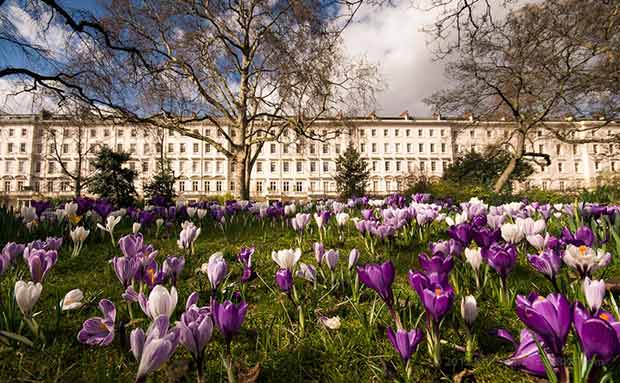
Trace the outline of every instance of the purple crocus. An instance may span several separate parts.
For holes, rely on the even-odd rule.
[[[250,281],[256,277],[256,273],[253,271],[252,264],[252,257],[255,251],[255,247],[242,247],[239,252],[237,259],[243,266],[243,271],[242,275],[240,279],[241,283],[246,283]]]
[[[183,344],[196,360],[200,369],[205,348],[211,338],[213,330],[213,324],[208,306],[200,307],[197,305],[198,297],[198,292],[193,292],[188,298],[185,311],[181,316],[181,320],[176,324],[180,331],[180,343]]]
[[[551,249],[547,249],[537,254],[528,254],[527,258],[531,266],[536,270],[544,275],[548,279],[553,283],[554,287],[557,291],[556,281],[556,277],[560,270],[562,265],[562,259],[557,251]]]
[[[136,257],[126,256],[121,257],[115,257],[110,261],[112,264],[116,275],[119,280],[125,289],[130,285],[136,274],[141,266],[139,259]]]
[[[155,286],[163,283],[165,278],[165,273],[160,268],[158,264],[154,259],[150,259],[144,266],[143,270],[142,281],[144,281],[149,288],[153,288]]]
[[[468,246],[472,239],[473,232],[472,227],[469,223],[462,223],[450,227],[447,231],[449,237],[459,241],[464,247]]]
[[[323,260],[331,271],[334,271],[337,265],[339,258],[339,253],[337,250],[331,249],[324,253],[324,255]]]
[[[536,341],[540,344],[554,369],[558,364],[557,360],[554,355],[549,353],[543,339],[537,336],[535,338],[531,331],[527,329],[522,329],[520,335],[520,341],[518,344],[509,332],[503,329],[497,331],[497,336],[512,343],[515,348],[515,352],[507,359],[503,361],[504,364],[511,367],[539,377],[546,377],[546,373],[545,366],[540,356],[538,347]]]
[[[47,273],[56,263],[58,259],[58,254],[56,250],[30,249],[26,248],[24,251],[24,255],[30,271],[32,280],[34,282],[42,282]]]
[[[569,244],[576,246],[583,246],[592,247],[595,240],[595,236],[591,229],[587,226],[582,226],[576,230],[575,235],[566,227],[563,228],[561,234],[561,239],[564,243]]]
[[[431,283],[444,285],[448,283],[448,276],[454,265],[453,259],[451,255],[445,256],[442,252],[437,252],[431,257],[424,253],[420,253],[418,258],[419,260],[420,266],[425,272]]]
[[[99,307],[103,314],[103,317],[95,317],[87,319],[83,324],[82,328],[78,334],[78,341],[93,346],[106,346],[110,344],[114,337],[114,329],[116,314],[116,309],[113,303],[105,298],[99,301]]]
[[[63,241],[63,237],[47,237],[45,243],[45,249],[47,250],[51,250],[58,251],[62,245]]]
[[[596,358],[606,364],[615,359],[620,355],[620,322],[610,313],[599,309],[593,316],[580,302],[575,304],[573,312],[575,329],[582,349],[588,359]]]
[[[320,266],[325,252],[325,249],[323,244],[319,242],[315,242],[313,245],[313,251],[318,265]]]
[[[443,240],[435,242],[430,243],[429,247],[433,256],[437,253],[441,253],[445,256],[449,255],[453,257],[459,256],[462,252],[463,248],[460,242],[451,238],[450,240]]]
[[[293,285],[293,278],[292,273],[289,269],[285,268],[281,268],[276,272],[275,277],[276,282],[282,292],[288,293]]]
[[[25,245],[21,244],[18,244],[14,242],[8,242],[4,247],[2,251],[2,255],[3,255],[11,262],[15,262],[17,258],[17,256],[23,254],[23,253],[25,249]]]
[[[131,234],[121,237],[118,242],[120,249],[124,256],[131,257],[137,256],[142,250],[144,246],[143,235],[140,233],[134,233],[136,234]]]
[[[132,331],[130,337],[131,350],[134,356],[139,363],[136,379],[136,383],[141,383],[145,381],[147,375],[157,370],[167,362],[175,351],[178,345],[180,336],[180,331],[178,327],[170,328],[169,318],[164,315],[160,315],[150,325],[146,333],[140,328],[138,328]]]
[[[311,215],[307,213],[297,213],[290,221],[292,227],[295,231],[299,233],[303,232],[306,227],[309,223],[311,219]]]
[[[393,264],[390,260],[382,264],[368,264],[364,266],[358,266],[357,269],[358,275],[361,282],[368,287],[376,291],[390,308],[393,306],[393,298],[392,285],[395,275],[395,269]]]
[[[428,316],[433,319],[435,323],[439,323],[444,316],[448,313],[452,306],[454,298],[454,292],[451,286],[447,284],[443,285],[432,282],[430,278],[421,273],[410,270],[408,276],[409,282],[411,286],[417,293],[424,306]]]
[[[494,243],[488,248],[481,248],[481,255],[494,270],[499,274],[504,282],[507,276],[516,264],[517,258],[517,252],[515,246],[509,243],[499,244],[501,243]]]
[[[220,304],[214,299],[211,306],[213,319],[214,323],[224,337],[227,343],[230,343],[235,334],[239,331],[244,320],[248,306],[246,302],[242,300],[239,304],[235,304],[228,300]]]
[[[414,329],[408,332],[403,329],[398,329],[395,333],[391,327],[387,327],[387,336],[390,341],[399,354],[404,363],[406,364],[416,350],[423,337],[423,332],[419,329]]]
[[[488,248],[494,243],[501,239],[501,233],[499,229],[493,229],[486,227],[479,227],[472,230],[472,235],[473,239],[480,248]]]
[[[516,302],[516,313],[520,320],[530,329],[538,334],[544,341],[554,355],[561,356],[572,322],[572,316],[570,304],[563,295],[556,293],[549,294],[546,298],[535,293],[531,293],[526,297],[521,295],[517,295]]]
[[[185,258],[182,256],[178,257],[170,256],[165,259],[163,266],[163,272],[166,277],[169,277],[172,285],[176,287],[176,282],[185,265]]]

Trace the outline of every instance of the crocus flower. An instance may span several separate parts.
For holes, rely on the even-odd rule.
[[[237,259],[243,266],[243,272],[240,280],[242,283],[246,283],[250,281],[255,278],[256,274],[253,269],[252,261],[252,257],[255,251],[255,247],[242,247],[239,252]]]
[[[495,243],[487,249],[482,249],[481,252],[482,256],[487,262],[500,276],[504,280],[516,264],[517,258],[517,253],[515,248],[512,244],[508,243],[503,244]]]
[[[15,298],[16,302],[24,316],[28,317],[31,313],[32,309],[38,300],[42,291],[42,287],[41,283],[31,281],[27,283],[21,280],[16,282],[14,290]]]
[[[473,239],[477,245],[481,248],[487,248],[492,245],[492,244],[501,240],[501,233],[499,229],[493,229],[486,227],[476,227],[472,232]]]
[[[319,322],[327,328],[332,330],[336,330],[340,328],[341,326],[341,322],[340,317],[336,316],[334,317],[330,317],[322,316],[320,317],[319,318]]]
[[[549,353],[543,339],[537,336],[535,337],[529,329],[522,329],[520,335],[520,342],[517,344],[511,334],[507,331],[502,329],[497,331],[497,336],[512,343],[515,348],[515,352],[507,359],[503,361],[504,364],[511,367],[539,377],[546,377],[546,373],[545,366],[540,356],[537,341],[543,348],[554,369],[558,365],[557,360],[554,355]]]
[[[60,306],[62,311],[77,309],[82,307],[83,303],[81,302],[84,296],[83,292],[79,289],[70,290],[60,302],[59,306]]]
[[[317,263],[320,267],[325,251],[325,249],[323,244],[319,242],[315,242],[313,245],[313,250]]]
[[[311,215],[307,213],[297,213],[294,218],[291,218],[291,225],[295,231],[299,232],[300,233],[304,231],[305,227],[309,224],[311,217]]]
[[[134,257],[139,255],[142,251],[144,247],[144,241],[142,233],[134,233],[121,237],[118,242],[120,249],[124,256],[130,257]]]
[[[620,322],[610,313],[600,310],[592,316],[579,302],[575,304],[573,313],[574,317],[575,328],[582,350],[588,359],[596,358],[606,364],[615,359],[620,355]]]
[[[478,312],[477,302],[474,296],[470,295],[462,298],[461,303],[461,314],[466,323],[470,326],[472,326],[476,319]]]
[[[212,310],[213,320],[215,324],[228,343],[231,341],[234,336],[239,330],[244,320],[248,305],[246,302],[242,301],[238,304],[234,304],[228,300],[221,304],[214,300],[213,299],[211,308]]]
[[[213,323],[211,319],[211,314],[208,307],[198,307],[196,303],[198,299],[198,293],[193,292],[188,299],[185,312],[181,316],[181,320],[176,324],[180,331],[180,341],[195,358],[201,360],[205,348],[211,338],[213,330]]]
[[[173,287],[169,290],[165,287],[161,285],[156,285],[151,291],[147,299],[144,294],[140,293],[139,296],[139,304],[144,313],[152,319],[155,319],[161,315],[164,315],[170,318],[177,304],[178,298],[176,287]]]
[[[70,236],[73,242],[75,243],[84,242],[88,236],[90,232],[90,230],[86,230],[83,226],[77,226],[77,227],[70,231]]]
[[[109,233],[111,238],[112,243],[114,244],[114,229],[117,224],[121,221],[122,217],[123,216],[115,216],[109,215],[106,219],[106,225],[104,226],[99,223],[97,223],[97,227],[102,230]]]
[[[479,269],[483,259],[481,254],[481,250],[478,248],[466,248],[464,252],[465,254],[466,260],[477,273]]]
[[[165,259],[163,266],[163,273],[168,277],[170,277],[172,286],[176,286],[176,282],[179,276],[183,269],[185,263],[185,259],[183,256],[177,257],[170,256]]]
[[[450,227],[447,231],[448,236],[449,236],[453,239],[458,240],[464,246],[468,246],[472,239],[472,226],[468,223],[462,223]]]
[[[611,260],[611,256],[610,253],[606,252],[602,249],[595,250],[585,245],[576,246],[571,244],[567,245],[567,246],[562,259],[567,265],[575,269],[579,272],[581,278],[585,278],[587,276],[591,276],[592,272],[596,271],[608,265]]]
[[[304,263],[300,263],[299,268],[299,269],[296,274],[297,276],[306,280],[310,282],[315,282],[316,278],[316,270],[312,265],[308,265]]]
[[[110,261],[112,264],[116,275],[119,280],[125,289],[129,286],[136,275],[141,265],[139,260],[137,257],[129,256],[124,256],[122,257],[115,257]]]
[[[445,315],[446,315],[452,306],[454,298],[454,290],[447,284],[443,285],[431,282],[431,280],[424,274],[410,270],[408,276],[409,282],[412,288],[415,290],[423,304],[428,315],[438,324]]]
[[[196,227],[193,223],[189,221],[185,221],[182,225],[182,230],[179,237],[177,241],[178,246],[180,249],[189,250],[193,253],[194,244],[201,232],[201,228]]]
[[[605,280],[590,280],[587,276],[583,282],[583,289],[587,304],[590,309],[593,313],[598,311],[601,308],[606,291]]]
[[[360,254],[358,250],[354,248],[355,249],[352,249],[349,255],[348,262],[348,269],[350,270],[357,265],[357,263],[359,259]]]
[[[337,265],[339,258],[339,253],[337,250],[331,249],[324,254],[323,261],[328,266],[331,271],[334,271]]]
[[[514,224],[510,223],[506,223],[501,226],[501,233],[502,237],[506,242],[514,244],[518,243],[524,238],[524,233],[521,226],[515,223]]]
[[[393,303],[393,298],[392,285],[395,275],[395,269],[393,264],[390,260],[382,264],[368,264],[364,266],[358,266],[357,269],[359,280],[368,287],[376,291],[389,307],[392,307]]]
[[[549,294],[546,298],[535,293],[531,293],[526,297],[521,295],[517,295],[516,302],[516,313],[520,320],[530,329],[538,334],[544,341],[554,355],[561,356],[572,321],[572,315],[570,305],[564,296],[558,293]]]
[[[594,234],[590,228],[586,226],[582,226],[576,230],[574,236],[567,227],[563,227],[561,234],[561,240],[565,243],[575,246],[585,246],[590,247],[594,244],[595,238]]]
[[[275,277],[276,282],[282,292],[289,292],[293,284],[293,279],[292,274],[290,270],[285,268],[281,268],[276,272]]]
[[[550,280],[554,281],[561,268],[562,264],[561,258],[558,252],[552,249],[547,249],[537,254],[528,254],[527,258],[531,266]]]
[[[346,225],[348,222],[350,218],[349,214],[342,212],[335,215],[336,221],[338,226],[342,227]]]
[[[25,249],[25,245],[21,244],[18,244],[14,242],[8,242],[4,247],[2,251],[2,255],[3,255],[11,262],[15,262],[16,259],[18,255],[23,254],[23,253]]]
[[[116,314],[116,309],[113,303],[105,298],[99,301],[99,307],[104,317],[95,317],[87,319],[83,324],[82,328],[78,334],[78,341],[93,346],[108,346],[113,340],[115,331],[114,329]]]
[[[144,382],[147,375],[157,370],[167,362],[175,351],[178,345],[180,336],[180,332],[179,328],[170,328],[169,318],[163,314],[155,319],[149,327],[146,333],[140,328],[133,330],[130,336],[131,351],[139,364],[138,370],[136,378],[136,382],[140,383]]]
[[[226,276],[228,272],[227,262],[225,260],[222,252],[216,252],[210,256],[208,263],[206,265],[206,273],[210,282],[212,289],[216,290],[221,282],[223,281]],[[205,271],[204,264],[203,265],[203,272]]]
[[[298,248],[294,250],[292,249],[287,249],[275,251],[272,252],[272,260],[282,268],[286,268],[292,271],[294,270],[295,265],[300,259],[302,254],[300,249]]]
[[[48,250],[50,251],[35,249],[30,249],[26,248],[24,251],[24,256],[27,262],[33,282],[42,282],[47,273],[56,263],[58,259],[58,254],[56,250]]]
[[[416,350],[423,337],[423,332],[419,329],[414,329],[409,332],[403,329],[398,329],[395,334],[391,327],[387,327],[387,336],[405,364],[408,362],[412,355]]]
[[[166,276],[162,269],[161,271],[158,264],[154,258],[146,258],[142,264],[142,268],[141,272],[142,280],[149,288],[153,288],[156,285],[162,284],[164,281]],[[139,273],[135,274],[138,276]]]
[[[515,221],[520,228],[524,236],[529,236],[538,234],[544,231],[546,227],[546,223],[544,219],[535,220],[529,216],[525,218],[517,218]]]
[[[454,265],[453,258],[450,256],[445,256],[441,253],[437,253],[431,257],[424,253],[420,253],[418,259],[421,267],[425,272],[431,281],[431,283],[435,283],[445,285],[448,281],[448,276]]]
[[[314,213],[314,218],[316,223],[319,230],[326,226],[328,222],[331,215],[330,211],[326,210],[324,210],[318,213]]]

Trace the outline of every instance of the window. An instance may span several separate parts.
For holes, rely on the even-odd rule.
[[[169,143],[168,146],[168,152],[171,153],[174,151],[174,145],[171,143]]]
[[[5,181],[4,184],[4,191],[6,192],[10,192],[11,190],[11,181]]]
[[[196,160],[192,161],[192,171],[193,173],[197,173],[198,171],[198,163],[199,165],[198,161],[194,161]]]
[[[310,164],[310,170],[312,173],[316,172],[316,161],[311,161]]]
[[[421,153],[425,152],[424,151],[424,144],[420,143],[418,144],[419,148],[418,152]]]
[[[109,137],[110,135],[110,130],[108,129],[104,129],[104,137]]]
[[[22,128],[21,133],[22,137],[26,137],[27,135],[27,130],[26,128]]]
[[[377,169],[377,161],[372,161],[372,171],[376,171]]]
[[[11,143],[8,143],[7,148],[8,153],[13,153],[13,145],[15,144]]]
[[[395,153],[400,153],[400,143],[395,143]]]
[[[35,162],[35,171],[36,173],[40,173],[41,171],[41,163],[42,162],[39,161]]]
[[[301,161],[297,161],[296,164],[296,170],[299,174],[300,173],[303,171],[303,162]]]
[[[283,161],[283,172],[289,172],[289,161]]]
[[[385,137],[389,136],[388,135],[388,129],[385,129],[383,130],[384,136]]]
[[[371,136],[375,137],[376,135],[376,129],[371,129]]]
[[[135,143],[131,143],[130,146],[130,152],[132,153],[136,153],[136,145]]]
[[[580,164],[579,162],[575,162],[574,165],[575,172],[578,173],[580,172]]]
[[[194,153],[198,153],[199,151],[199,145],[198,143],[194,143],[193,146],[193,151]]]
[[[558,172],[561,173],[563,172],[563,163],[559,162],[557,165]]]
[[[20,143],[20,153],[25,153],[26,151],[26,144],[24,143]]]
[[[440,134],[443,138],[445,135],[445,130],[443,129],[440,130]]]
[[[396,171],[399,172],[401,171],[401,161],[396,161]]]
[[[131,129],[130,133],[131,137],[136,137],[137,135],[137,130],[135,129]]]
[[[276,144],[274,143],[273,142],[270,146],[270,152],[271,154],[275,154],[276,152]]]
[[[24,191],[24,182],[22,181],[18,181],[17,184],[17,190],[20,192]]]
[[[429,129],[429,136],[432,137],[434,136],[434,129]]]
[[[311,154],[315,154],[316,152],[316,148],[315,144],[310,144],[310,152]]]
[[[12,129],[9,129],[9,136],[12,137],[14,136],[14,129],[10,128]]]
[[[295,183],[295,187],[294,191],[297,192],[302,192],[303,190],[303,185],[302,181],[298,181]]]
[[[420,165],[419,167],[421,171],[424,171],[425,169],[425,163],[424,161],[420,161]]]
[[[222,192],[222,181],[218,181],[220,180],[216,181],[216,192]]]
[[[23,173],[24,171],[24,167],[25,165],[24,161],[18,161],[18,171],[19,173]]]
[[[290,185],[289,181],[283,181],[283,192],[289,192],[290,190]]]
[[[210,152],[211,150],[211,145],[208,143],[206,143],[205,146],[205,152]]]
[[[142,172],[148,172],[149,168],[148,162],[144,161],[143,163],[142,161]]]
[[[556,155],[561,155],[561,144],[556,144]]]
[[[122,152],[123,150],[123,145],[119,143],[118,145],[117,143],[117,150],[118,152]]]
[[[261,193],[263,192],[263,185],[262,181],[257,181],[256,184],[256,192]]]
[[[578,151],[578,146],[577,144],[573,144],[573,154],[576,155]]]
[[[193,181],[192,184],[192,191],[197,192],[199,188],[198,185],[198,181]]]
[[[377,151],[377,145],[376,143],[372,143],[371,149],[372,153],[376,153]]]
[[[360,152],[363,154],[365,151],[365,143],[360,143]]]
[[[436,161],[431,161],[431,171],[434,172],[436,171]]]
[[[444,153],[446,152],[446,145],[445,143],[441,143],[441,152]]]
[[[341,149],[341,145],[340,144],[336,144],[335,146],[335,150],[336,154],[340,154]]]
[[[423,135],[423,131],[422,129],[418,129],[418,137],[422,137]]]
[[[204,188],[205,192],[210,192],[210,181],[204,181]]]
[[[410,129],[406,129],[405,132],[406,137],[409,137],[410,135]]]
[[[181,153],[185,153],[186,150],[185,145],[186,144],[182,143],[180,145],[180,151]]]
[[[390,171],[390,161],[385,161],[385,171],[388,172]]]
[[[50,181],[47,182],[47,191],[51,193],[52,192],[54,191],[54,182],[50,180]]]
[[[323,170],[324,172],[328,172],[329,170],[329,161],[323,161]]]
[[[389,143],[384,143],[384,153],[389,153]]]
[[[270,164],[270,171],[271,173],[275,173],[276,171],[276,163],[273,161],[271,161]]]
[[[117,136],[122,137],[124,134],[124,130],[122,129],[118,129],[117,132]]]
[[[398,137],[399,135],[399,129],[395,129],[394,132],[395,136]]]
[[[391,189],[391,183],[388,179],[388,181],[385,181],[386,189],[386,191],[390,191]]]
[[[34,192],[40,192],[40,181],[35,181],[33,185],[33,188]]]
[[[270,181],[269,191],[277,191],[277,183],[274,181]]]
[[[222,172],[222,162],[220,161],[216,161],[216,173],[219,174]]]
[[[256,164],[256,168],[258,173],[262,172],[263,165],[262,161],[258,161]]]
[[[322,150],[323,154],[328,154],[329,152],[329,145],[328,143],[324,143],[322,147]]]
[[[287,154],[288,152],[288,144],[282,144],[282,153],[283,153]]]
[[[596,153],[594,154],[598,153],[598,145],[594,144],[593,147],[593,153]]]
[[[436,144],[432,143],[430,145],[430,152],[433,153],[435,152],[435,145]]]

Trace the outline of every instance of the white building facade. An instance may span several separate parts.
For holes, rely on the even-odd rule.
[[[406,115],[402,117],[380,118],[374,116],[356,119],[319,121],[314,129],[337,126],[338,137],[324,142],[298,137],[292,132],[284,132],[278,142],[266,142],[251,173],[251,196],[255,199],[321,198],[336,195],[336,185],[333,179],[336,159],[350,144],[355,146],[366,160],[371,171],[368,194],[383,195],[405,190],[410,175],[424,175],[430,178],[441,177],[445,168],[459,155],[472,149],[480,151],[486,146],[503,141],[510,142],[512,123],[500,121],[476,121],[470,119],[413,118]],[[78,152],[85,154],[81,164],[83,177],[92,174],[97,148],[104,146],[131,153],[129,166],[139,172],[136,187],[140,194],[155,170],[162,150],[179,179],[176,186],[179,196],[190,201],[228,194],[235,195],[238,189],[233,181],[234,165],[210,144],[172,132],[136,126],[93,123],[77,127],[61,116],[21,115],[0,115],[0,192],[6,202],[22,204],[34,198],[69,197],[73,195],[73,182],[65,173],[53,153],[59,153],[66,169],[74,173],[79,161]],[[538,187],[542,189],[572,189],[593,187],[601,174],[617,172],[620,167],[620,145],[595,143],[568,144],[551,137],[542,129],[533,131],[527,141],[527,151],[549,154],[552,165],[539,168],[522,187]],[[226,146],[226,142],[212,125],[196,124],[189,128]],[[614,123],[597,130],[577,133],[579,138],[620,134],[620,126]],[[570,122],[582,128],[596,126],[597,121]],[[546,124],[566,124],[563,120]],[[78,141],[76,130],[81,129]]]

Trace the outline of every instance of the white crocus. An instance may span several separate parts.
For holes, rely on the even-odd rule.
[[[64,209],[63,212],[66,217],[71,217],[77,215],[78,207],[79,207],[77,203],[73,202],[69,202],[64,205]]]
[[[197,217],[201,220],[203,220],[208,212],[208,210],[206,209],[197,209],[196,213]]]
[[[535,220],[530,217],[525,218],[517,218],[516,223],[520,228],[522,233],[527,236],[538,234],[543,232],[546,227],[546,223],[544,219]]]
[[[329,329],[334,330],[338,330],[341,326],[341,321],[339,317],[340,316],[330,317],[321,316],[319,319],[322,324]]]
[[[510,223],[506,223],[501,226],[501,232],[502,238],[506,241],[510,243],[515,244],[519,242],[523,239],[524,235],[523,231],[521,226],[515,223],[515,224]]]
[[[88,236],[91,230],[87,230],[82,226],[78,226],[69,232],[74,245],[73,248],[72,256],[78,256],[81,251],[84,242]]]
[[[140,230],[141,228],[141,224],[138,222],[134,222],[132,226],[132,232],[133,234],[137,234]]]
[[[66,294],[64,298],[60,302],[60,306],[62,311],[77,309],[83,306],[82,300],[84,296],[83,292],[79,289],[73,289]]]
[[[14,291],[15,295],[15,300],[21,311],[25,316],[30,316],[32,309],[38,300],[42,291],[42,283],[27,282],[27,283],[21,280],[16,282]]]
[[[112,243],[115,247],[114,233],[114,229],[117,224],[121,221],[122,217],[123,216],[117,215],[119,216],[114,216],[111,214],[107,217],[106,221],[106,225],[104,226],[99,223],[97,225],[98,228],[109,233],[111,238]]]
[[[579,273],[583,276],[587,275],[609,264],[611,259],[611,255],[602,249],[595,250],[586,246],[579,246],[579,247],[569,244],[564,252],[563,261],[569,266],[579,271]]]
[[[177,291],[175,287],[171,287],[170,291],[165,287],[161,285],[156,285],[149,294],[148,300],[142,295],[138,296],[142,310],[153,320],[159,316],[164,315],[170,318],[176,307],[178,299]]]
[[[36,210],[34,207],[30,207],[24,206],[21,209],[21,214],[23,221],[25,224],[29,224],[37,220],[38,216],[37,218]]]
[[[296,214],[296,206],[293,202],[293,204],[291,204],[284,206],[284,212],[286,216],[292,216]]]
[[[345,213],[346,212],[342,212],[337,214],[336,214],[335,218],[336,218],[337,225],[341,227],[347,224],[350,218],[349,214]]]
[[[302,253],[300,248],[294,249],[296,250],[290,249],[286,249],[272,252],[272,260],[280,266],[280,268],[285,268],[293,271],[295,265],[301,257]]]
[[[464,252],[465,254],[466,260],[476,272],[478,271],[480,267],[482,262],[482,258],[480,249],[478,248],[466,248]]]
[[[598,311],[602,305],[606,290],[605,281],[603,280],[590,280],[587,276],[583,283],[583,289],[587,304],[592,312]]]
[[[475,321],[478,314],[478,309],[476,300],[474,296],[470,295],[462,298],[461,305],[461,314],[468,326],[472,326]]]

